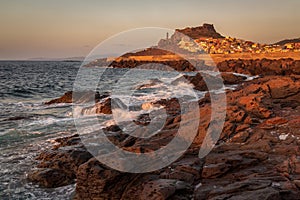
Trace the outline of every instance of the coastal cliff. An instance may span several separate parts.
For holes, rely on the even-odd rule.
[[[203,158],[198,158],[198,153],[208,132],[208,127],[218,128],[211,119],[212,111],[212,104],[209,92],[204,97],[199,99],[196,103],[199,107],[200,120],[197,129],[197,134],[192,143],[185,153],[171,165],[155,171],[141,174],[135,173],[125,173],[109,168],[93,157],[82,142],[78,134],[63,138],[58,138],[52,149],[41,152],[37,159],[40,163],[28,175],[28,179],[44,187],[58,187],[76,182],[76,192],[73,199],[154,199],[191,199],[200,200],[208,199],[212,200],[221,199],[250,199],[255,200],[268,199],[299,199],[300,193],[300,82],[300,60],[289,58],[269,59],[258,53],[263,59],[232,59],[228,57],[216,63],[224,83],[227,87],[226,91],[227,107],[221,107],[226,114],[225,123],[217,143],[209,154]],[[180,123],[184,117],[189,115],[189,111],[182,113],[178,98],[166,98],[144,103],[135,107],[135,110],[165,109],[167,116],[162,129],[155,135],[149,138],[140,138],[125,134],[118,125],[108,125],[102,129],[110,141],[121,149],[139,154],[154,151],[168,144],[174,137],[180,127]],[[135,68],[145,64],[153,65],[160,64],[167,65],[179,72],[196,72],[196,68],[208,71],[213,67],[203,60],[191,63],[176,55],[158,48],[153,47],[139,52],[125,54],[109,63],[112,68]],[[89,112],[93,110],[94,114],[111,115],[113,110],[112,103],[115,99],[109,94],[102,94],[96,93],[94,99],[87,99],[96,103],[81,112]],[[215,39],[225,39],[222,35],[217,33],[212,25],[205,24],[200,28],[189,28],[178,30],[194,39],[201,37],[211,37]],[[173,81],[175,85],[184,79],[188,80],[197,92],[206,92],[208,89],[204,79],[207,75],[196,73],[193,75],[187,74]],[[146,126],[158,116],[150,112],[139,115],[134,121],[136,125]],[[66,103],[72,102],[72,92],[68,92],[61,97],[45,104]],[[162,80],[153,80],[138,86],[135,90],[149,89],[162,83]],[[169,40],[176,41],[176,34],[166,40],[161,40],[159,45],[170,45]]]

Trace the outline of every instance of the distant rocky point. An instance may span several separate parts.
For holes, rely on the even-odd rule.
[[[60,58],[52,58],[42,57],[30,58],[27,60],[32,61],[68,61],[66,62],[70,61],[69,62],[71,61],[76,62],[80,62],[84,60],[84,57],[80,56],[76,57],[72,57]]]
[[[297,39],[287,39],[274,43],[276,45],[285,45],[289,43],[300,43],[300,38],[295,38]]]

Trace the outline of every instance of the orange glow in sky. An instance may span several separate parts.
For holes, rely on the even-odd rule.
[[[56,0],[48,1],[20,0],[12,1],[8,0],[0,2],[0,22],[1,26],[0,35],[0,59],[26,59],[39,57],[48,58],[57,58],[79,56],[84,56],[99,43],[109,37],[122,31],[134,28],[146,27],[183,28],[189,26],[198,26],[204,23],[211,23],[215,25],[216,30],[222,34],[263,43],[271,43],[288,38],[298,38],[300,31],[299,21],[300,17],[300,0],[256,0],[252,1],[214,0],[207,1],[195,0],[187,1],[155,0],[149,1],[125,0],[103,1]]]

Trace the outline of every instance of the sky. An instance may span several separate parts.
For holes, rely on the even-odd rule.
[[[143,1],[139,0],[111,0],[107,1],[95,0],[6,0],[0,0],[0,60],[18,60],[34,58],[61,58],[79,56],[85,56],[97,45],[108,38],[121,32],[137,28],[148,27],[159,27],[171,29],[197,26],[207,23],[214,24],[217,31],[226,36],[230,36],[262,43],[272,43],[283,39],[300,37],[300,14],[299,10],[300,4],[299,0],[226,0],[192,0],[188,1],[160,0]]]

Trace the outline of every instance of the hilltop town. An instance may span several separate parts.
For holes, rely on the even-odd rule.
[[[262,44],[255,42],[240,39],[228,36],[223,36],[217,32],[212,24],[203,24],[203,26],[196,27],[194,28],[176,29],[175,33],[168,39],[168,33],[166,39],[162,39],[158,44],[158,47],[165,47],[169,44],[176,44],[181,49],[183,49],[192,53],[199,53],[202,51],[209,54],[225,54],[248,53],[277,53],[300,52],[300,40],[287,40],[273,44]],[[181,34],[188,36],[189,37],[180,37]]]
[[[249,60],[262,59],[285,59],[290,58],[296,60],[300,60],[300,38],[296,39],[286,39],[273,44],[263,44],[255,42],[222,35],[216,31],[213,24],[203,24],[202,26],[180,29],[176,29],[174,33],[169,38],[169,33],[166,33],[166,38],[162,39],[155,45],[144,50],[133,53],[129,52],[119,57],[101,58],[91,61],[84,66],[111,66],[118,64],[117,66],[124,65],[123,60],[128,67],[135,62],[171,62],[182,59],[177,53],[181,53],[186,56],[191,56],[192,59],[203,60],[208,65],[213,65],[220,62],[232,59],[236,60],[239,59]]]

